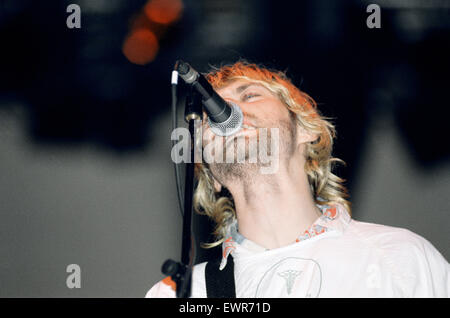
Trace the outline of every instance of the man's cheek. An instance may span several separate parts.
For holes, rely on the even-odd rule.
[[[204,145],[203,152],[203,157],[206,163],[210,164],[213,163],[223,163],[224,138],[220,137],[214,136],[212,140],[206,141],[208,142]]]
[[[215,135],[209,130],[205,131],[204,130],[203,137],[203,147],[204,147],[209,144],[215,142]]]

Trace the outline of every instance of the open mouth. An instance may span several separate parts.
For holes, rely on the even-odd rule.
[[[226,144],[227,144],[232,141],[238,139],[239,137],[243,138],[244,136],[248,134],[253,135],[257,130],[255,127],[247,125],[243,124],[245,125],[242,125],[241,129],[234,134],[227,137],[226,138]]]
[[[255,127],[244,124],[243,123],[242,128],[253,130],[257,129]]]

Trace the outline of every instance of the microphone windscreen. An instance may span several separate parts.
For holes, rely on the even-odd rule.
[[[231,114],[229,118],[225,122],[219,123],[213,122],[208,116],[208,123],[212,130],[216,135],[223,136],[230,136],[234,134],[240,130],[242,126],[243,122],[243,115],[242,111],[239,106],[230,102],[228,103],[231,107]]]

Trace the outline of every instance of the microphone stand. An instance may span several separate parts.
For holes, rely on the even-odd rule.
[[[190,140],[190,161],[186,163],[185,185],[184,206],[182,240],[181,263],[169,259],[163,264],[162,271],[165,275],[170,275],[176,284],[176,292],[177,298],[186,298],[190,297],[191,289],[192,259],[191,260],[192,236],[192,217],[193,203],[194,181],[194,161],[196,148],[199,141],[201,146],[201,141],[195,139],[196,134],[195,129],[196,129],[195,120],[202,120],[202,108],[201,95],[190,85],[189,92],[186,97],[185,108],[185,119],[189,126]]]

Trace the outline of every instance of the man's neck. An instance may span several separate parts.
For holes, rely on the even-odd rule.
[[[307,178],[302,166],[296,165],[292,167],[280,167],[278,174],[268,175],[256,174],[250,178],[235,181],[227,186],[234,198],[240,234],[261,246],[272,249],[288,245],[292,243],[321,215],[320,211],[316,206],[310,190]]]

